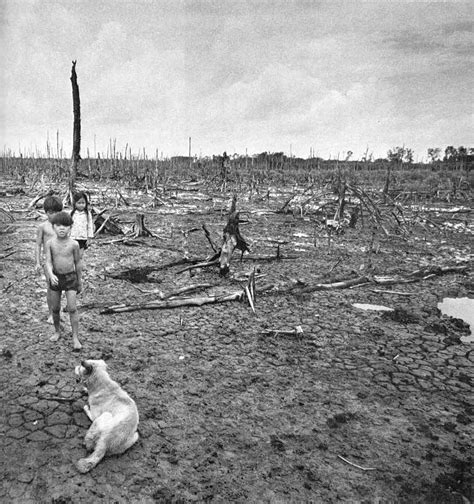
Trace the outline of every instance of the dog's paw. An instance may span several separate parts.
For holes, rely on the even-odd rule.
[[[90,407],[86,404],[87,405],[84,405],[83,409],[88,418],[92,421],[93,421],[93,419],[90,411]]]
[[[93,464],[87,459],[83,458],[76,462],[76,467],[80,473],[84,473],[83,474],[88,472],[93,468]]]

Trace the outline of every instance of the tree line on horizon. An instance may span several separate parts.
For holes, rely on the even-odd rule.
[[[322,161],[320,162],[332,161],[374,163],[389,162],[397,164],[413,164],[415,153],[413,149],[403,146],[398,146],[388,150],[386,158],[374,158],[373,154],[366,151],[360,159],[352,159],[353,152],[349,150],[343,159],[335,158],[325,159],[311,154],[307,159],[294,156],[288,156],[283,152],[263,152],[251,156],[235,154],[230,156],[231,160],[241,160],[247,158],[253,159],[258,162],[273,161],[278,161],[282,162],[287,161]],[[455,147],[451,145],[446,147],[443,151],[440,147],[427,148],[427,154],[428,164],[434,164],[440,162],[472,162],[474,157],[474,147],[467,148],[463,146]],[[212,156],[212,160],[222,160],[230,157],[224,151],[223,155],[216,156]],[[176,156],[172,159],[189,159],[189,157],[183,156]],[[211,157],[206,157],[203,159],[211,159]]]
[[[383,158],[374,158],[373,153],[365,152],[360,159],[354,159],[352,151],[348,150],[342,159],[330,157],[326,159],[315,155],[312,149],[309,158],[304,158],[293,155],[289,156],[283,152],[274,152],[266,151],[250,155],[234,153],[229,155],[225,152],[221,155],[203,156],[172,156],[167,159],[176,162],[198,162],[205,163],[211,161],[223,162],[224,160],[237,161],[249,160],[258,164],[267,162],[276,163],[334,162],[367,163],[379,164],[388,162],[399,165],[406,164],[410,165],[415,163],[414,159],[415,153],[413,149],[403,146],[397,146],[387,151],[387,156]],[[427,148],[427,163],[422,161],[415,164],[436,164],[443,163],[463,165],[472,164],[474,160],[474,147],[455,146],[451,145],[443,149],[439,147]],[[19,153],[19,155],[5,147],[1,155],[2,159],[11,158],[44,158],[37,150],[36,155]],[[101,156],[99,152],[95,158],[89,156],[89,150],[85,159],[96,159],[101,160],[114,159],[127,160],[127,155],[123,155],[115,150]],[[135,157],[129,150],[128,160],[152,160],[144,150]],[[48,150],[46,158],[53,159],[52,152]],[[60,160],[68,157],[59,156]],[[161,161],[167,160],[162,157]]]

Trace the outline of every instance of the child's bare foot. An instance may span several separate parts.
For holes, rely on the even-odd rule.
[[[60,333],[58,332],[56,332],[48,339],[52,342],[56,342],[58,341],[60,337]]]
[[[82,345],[77,337],[78,336],[73,336],[73,349],[74,351],[78,351],[82,349]]]

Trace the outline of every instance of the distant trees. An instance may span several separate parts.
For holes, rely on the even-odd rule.
[[[455,160],[457,156],[457,149],[453,146],[447,146],[444,153],[444,161]]]
[[[441,158],[441,148],[435,147],[437,148],[428,148],[427,155],[428,153],[428,158],[430,163],[433,163],[440,160]]]
[[[413,149],[411,149],[407,148],[406,150],[405,148],[405,154],[404,161],[408,163],[408,164],[412,164],[414,159],[414,153]]]
[[[457,149],[453,146],[447,146],[444,152],[444,156],[443,161],[465,161],[468,155],[474,155],[474,148],[467,148],[463,146],[459,146]]]
[[[474,161],[474,147],[467,148],[463,146],[455,147],[451,145],[444,148],[444,154],[442,149],[438,147],[431,147],[427,149],[427,156],[429,164],[442,163],[447,165],[452,169],[471,169]],[[393,165],[402,165],[403,163],[412,164],[414,160],[414,150],[403,146],[398,146],[391,149],[387,152],[387,160]],[[376,162],[380,162],[382,160],[376,160]]]
[[[405,146],[401,147],[397,146],[387,152],[387,158],[390,162],[398,164],[405,162],[410,164],[413,163],[414,153],[413,149],[407,148]]]

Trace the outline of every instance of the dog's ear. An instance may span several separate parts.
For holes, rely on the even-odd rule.
[[[93,370],[93,366],[92,365],[87,363],[87,361],[82,361],[81,364],[84,368],[86,370],[86,374],[91,374]]]

